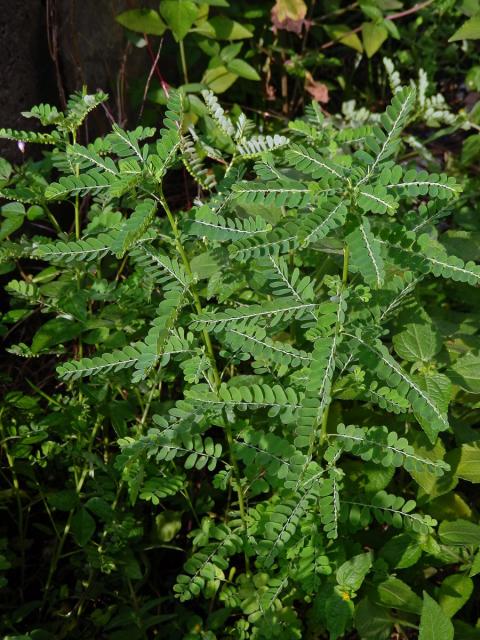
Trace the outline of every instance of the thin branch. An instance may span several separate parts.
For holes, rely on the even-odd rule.
[[[427,1],[418,4],[404,11],[388,15],[384,19],[394,21],[415,13],[425,8],[434,2],[434,0],[425,0]],[[342,34],[337,38],[326,43],[320,46],[321,50],[329,48],[340,42],[349,36],[357,33],[361,31],[362,25],[348,32]]]

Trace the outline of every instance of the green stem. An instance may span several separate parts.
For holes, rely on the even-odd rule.
[[[343,254],[343,260],[342,283],[342,290],[346,287],[348,280],[349,255],[349,248],[347,244],[345,244]]]
[[[180,239],[180,235],[176,221],[162,193],[160,199],[169,221],[175,238],[175,244],[188,275],[193,279],[193,271],[192,273],[190,262]],[[202,329],[202,335],[212,368],[214,379],[214,386],[218,388],[221,382],[216,363],[215,356],[209,333],[206,329]],[[203,312],[199,296],[194,287],[192,287],[191,292],[193,298],[195,309],[199,315]]]
[[[51,561],[48,575],[44,590],[42,604],[42,609],[45,607],[52,582],[55,573],[67,538],[70,531],[75,509],[70,509],[64,529]],[[79,497],[89,471],[89,466],[85,466],[82,470],[80,476],[76,482],[75,490],[78,497]],[[102,420],[97,420],[91,434],[90,441],[88,447],[88,453],[91,453],[95,441],[96,435],[101,424]]]
[[[342,279],[342,283],[340,289],[340,293],[341,295],[347,286],[348,278],[349,254],[349,247],[345,243],[343,251],[343,260]],[[331,403],[331,399],[329,403],[325,408],[323,413],[320,434],[319,443],[321,447],[324,444],[327,438],[327,429],[328,417]],[[335,328],[335,335],[337,335],[342,328],[338,325],[338,319]],[[312,448],[312,454],[313,452],[313,446]]]
[[[245,535],[247,532],[247,525],[245,503],[241,485],[241,478],[237,462],[234,453],[234,447],[232,429],[227,417],[228,416],[224,416],[226,437],[228,445],[232,468],[235,480],[235,485],[238,501],[241,520]],[[193,279],[193,274],[189,260],[181,241],[180,235],[176,221],[162,192],[160,193],[160,200],[170,223],[175,239],[176,247],[189,276]],[[204,342],[209,358],[212,367],[214,388],[217,391],[221,383],[221,379],[218,370],[216,362],[215,355],[209,333],[205,328],[202,332]],[[194,287],[192,286],[191,291],[197,313],[201,314],[203,310],[199,296]],[[249,558],[245,552],[245,563],[247,575],[250,573]]]
[[[0,432],[3,442],[3,447],[12,478],[12,482],[17,509],[17,522],[20,545],[21,581],[20,579],[21,586],[22,600],[23,602],[23,592],[25,565],[25,544],[23,508],[21,497],[21,490],[19,481],[15,466],[14,456],[11,455],[7,447],[2,418],[0,413]]]
[[[62,230],[58,222],[53,214],[47,205],[44,202],[43,207],[44,209],[47,214],[47,216],[51,222],[57,232],[58,233],[62,233]]]
[[[189,83],[187,67],[186,60],[184,45],[184,43],[182,39],[179,43],[180,54],[182,70],[185,85]]]

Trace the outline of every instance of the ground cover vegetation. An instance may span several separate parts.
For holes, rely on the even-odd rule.
[[[108,95],[83,90],[71,96],[65,111],[39,104],[24,115],[37,125],[22,131],[0,130],[1,136],[39,150],[17,167],[1,160],[0,268],[6,303],[0,319],[6,366],[2,368],[0,569],[2,632],[8,639],[94,638],[265,639],[324,638],[468,640],[480,637],[477,583],[480,570],[480,529],[476,486],[480,480],[479,395],[480,229],[477,162],[478,154],[478,3],[322,2],[229,3],[163,0],[158,10],[135,9],[116,16],[136,46],[145,46],[152,56],[140,89],[132,87],[132,109],[141,116],[128,127],[113,122],[104,136],[88,139],[88,114],[95,109],[111,114]],[[179,76],[167,77],[160,62],[170,47],[179,53]]]

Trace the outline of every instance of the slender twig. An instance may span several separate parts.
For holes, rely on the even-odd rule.
[[[154,67],[156,76],[163,90],[166,97],[169,98],[169,84],[165,80],[162,75],[159,68],[158,63],[154,65]],[[152,61],[152,63],[155,57],[148,38],[147,34],[143,34],[147,46],[147,50]]]
[[[426,1],[415,5],[409,9],[404,11],[392,14],[385,16],[385,19],[388,20],[394,21],[415,13],[425,8],[434,2],[434,0],[426,0]],[[326,43],[320,46],[321,50],[329,48],[348,37],[361,31],[362,29],[362,25],[350,31],[343,34],[340,34],[337,38]]]
[[[144,90],[141,106],[138,118],[139,121],[142,116],[147,96],[151,81],[157,67],[161,52],[163,43],[163,38],[162,38],[155,58],[151,66],[150,70]]]

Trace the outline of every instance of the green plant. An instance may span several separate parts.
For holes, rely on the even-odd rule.
[[[59,465],[68,479],[65,488],[40,497],[51,521],[47,530],[54,540],[43,585],[43,609],[77,595],[64,626],[36,617],[53,635],[107,633],[107,637],[145,637],[162,627],[169,638],[340,638],[353,627],[362,638],[385,638],[420,627],[420,638],[453,638],[452,616],[469,601],[478,567],[479,526],[456,484],[478,481],[478,441],[474,427],[478,389],[478,265],[446,251],[447,237],[434,224],[456,214],[462,185],[452,177],[396,161],[415,96],[414,88],[399,90],[377,124],[351,129],[326,120],[315,103],[280,136],[258,136],[243,113],[232,120],[209,91],[203,95],[215,134],[207,138],[184,126],[184,93],[171,91],[162,131],[141,127],[128,132],[115,125],[111,133],[85,146],[78,144],[78,129],[89,110],[106,98],[102,94],[73,96],[66,115],[44,104],[29,113],[54,129],[46,134],[2,130],[3,137],[54,145],[44,159],[5,176],[0,195],[14,202],[4,208],[2,259],[7,273],[25,265],[6,287],[14,302],[5,323],[24,322],[35,308],[49,314],[29,343],[10,344],[11,355],[62,359],[56,371],[66,385],[47,393],[35,385],[37,401],[46,400],[49,414],[20,425],[12,418],[2,427],[13,490],[23,514],[17,461],[31,460],[34,476],[25,473],[25,483],[32,492],[38,467]],[[199,185],[193,209],[173,209],[168,181],[182,163]],[[73,533],[72,566],[81,577],[71,585],[54,585]],[[31,221],[51,222],[49,236],[18,232]],[[127,611],[109,601],[111,584],[129,594]],[[31,631],[17,614],[7,618],[8,632]],[[152,565],[180,553],[174,566],[155,574]],[[457,633],[475,633],[472,611]],[[156,598],[138,599],[146,582]],[[454,281],[456,294],[446,295],[443,281]]]

